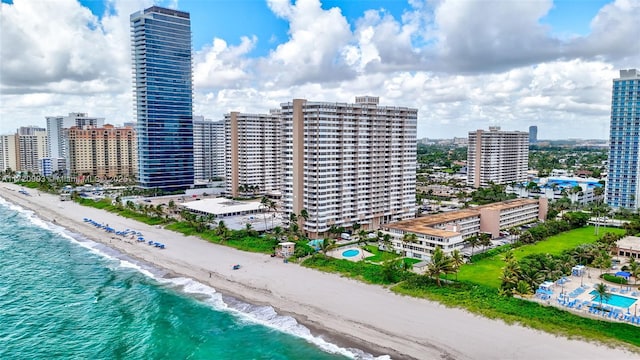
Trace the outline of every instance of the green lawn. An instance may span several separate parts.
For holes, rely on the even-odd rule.
[[[397,254],[385,251],[380,250],[376,245],[367,245],[363,247],[367,251],[373,254],[374,254],[374,256],[368,257],[366,259],[367,261],[374,262],[383,262],[385,261],[394,259],[400,257]]]
[[[574,248],[582,244],[593,243],[606,232],[624,233],[624,229],[614,228],[607,228],[601,227],[599,231],[599,235],[594,235],[594,226],[588,226],[559,234],[534,244],[523,246],[514,250],[514,255],[518,260],[528,255],[538,253],[548,253],[554,255],[560,254],[565,250]],[[500,287],[500,277],[504,262],[503,260],[504,254],[500,254],[489,258],[483,259],[471,264],[466,264],[461,267],[458,276],[459,279],[484,285],[495,288]]]
[[[535,244],[524,246],[513,251],[517,259],[521,258],[528,255],[538,253],[548,253],[554,255],[559,255],[565,250],[574,248],[582,244],[593,243],[605,233],[608,232],[623,234],[625,229],[617,228],[609,228],[601,227],[599,230],[599,235],[594,235],[594,226],[588,226],[559,234],[542,241]]]

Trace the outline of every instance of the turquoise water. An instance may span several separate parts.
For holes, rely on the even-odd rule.
[[[0,199],[0,261],[2,272],[0,279],[0,359],[302,359],[341,359],[347,357],[371,357],[353,349],[343,349],[312,336],[306,328],[296,323],[294,319],[276,314],[271,307],[255,306],[222,296],[211,288],[185,278],[164,279],[162,271],[135,262],[99,244],[76,237],[60,228],[42,221],[17,207],[10,206]]]
[[[356,249],[351,249],[344,251],[342,254],[343,257],[353,257],[357,256],[360,252],[360,250]]]
[[[316,239],[308,242],[307,244],[312,247],[316,250],[319,250],[321,247],[324,241],[323,239]]]
[[[610,299],[603,299],[602,303],[622,308],[628,308],[632,305],[637,301],[635,298],[632,298],[615,294],[610,294]],[[595,297],[591,300],[596,302],[600,302],[600,297],[597,292],[598,291],[594,290],[589,293]]]

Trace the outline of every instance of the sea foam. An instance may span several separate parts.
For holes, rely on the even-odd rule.
[[[111,248],[88,239],[65,228],[39,218],[34,212],[23,208],[0,198],[0,205],[5,206],[17,212],[33,224],[43,229],[53,232],[101,257],[111,261],[117,267],[136,271],[158,282],[185,294],[192,296],[219,311],[227,311],[236,315],[239,320],[268,327],[303,339],[326,352],[340,355],[355,359],[375,359],[380,360],[391,359],[386,355],[377,357],[357,349],[340,347],[332,343],[326,341],[321,337],[313,335],[309,329],[290,316],[279,315],[273,307],[253,305],[228,296],[224,297],[212,287],[192,279],[183,277],[167,278],[157,274],[162,274],[162,271],[153,271],[154,267],[131,259]]]

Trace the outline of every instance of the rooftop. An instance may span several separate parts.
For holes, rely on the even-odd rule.
[[[539,200],[535,199],[520,198],[516,199],[507,200],[502,202],[484,205],[477,207],[476,209],[504,210],[532,204],[537,204]]]
[[[197,201],[193,201],[180,205],[183,207],[191,210],[218,215],[222,215],[239,212],[237,213],[261,209],[261,205],[259,201],[237,201],[219,197],[217,198],[210,198]]]
[[[621,239],[617,242],[617,246],[620,248],[629,249],[640,249],[640,237],[632,236],[628,236]]]

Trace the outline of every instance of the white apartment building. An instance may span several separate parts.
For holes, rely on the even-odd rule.
[[[469,132],[467,164],[467,184],[476,188],[492,184],[508,184],[526,181],[527,177],[529,144],[529,133],[519,131],[500,131],[500,127],[492,126],[489,131],[479,130]]]
[[[87,113],[73,112],[68,114],[68,116],[45,116],[48,141],[48,152],[52,158],[63,158],[67,160],[65,167],[67,170],[70,166],[68,159],[68,140],[65,136],[65,129],[68,129],[74,126],[80,128],[88,126],[95,127],[100,127],[104,126],[104,118],[90,117]]]
[[[35,126],[28,126],[26,127],[20,127],[17,132],[17,170],[24,172],[40,173],[40,159],[42,158],[49,157],[48,148],[48,141],[46,129]]]
[[[54,175],[58,176],[66,172],[66,167],[67,163],[66,159],[62,158],[52,157],[48,157],[39,159],[40,164],[39,165],[41,175],[46,176],[50,176]]]
[[[9,169],[16,171],[18,167],[18,153],[16,139],[17,137],[14,133],[9,135],[0,135],[0,171],[5,171]]]
[[[281,122],[278,110],[273,110],[268,114],[250,114],[234,112],[225,115],[226,191],[234,197],[240,194],[240,188],[251,188],[250,193],[267,193],[281,191]]]
[[[194,179],[205,181],[215,178],[221,178],[225,176],[225,134],[224,121],[212,121],[201,116],[194,116],[193,127],[194,137],[193,141],[194,147]]]
[[[518,183],[514,185],[510,185],[506,187],[506,193],[512,193],[521,198],[534,198],[545,197],[550,200],[556,201],[566,196],[572,203],[576,203],[584,205],[590,203],[604,200],[604,189],[599,179],[593,178],[583,178],[574,176],[570,177],[566,176],[549,176],[551,177],[535,179],[536,187],[532,188],[527,185],[530,183]]]
[[[282,211],[286,214],[294,213],[299,215],[304,208],[309,214],[307,221],[300,220],[301,228],[311,237],[323,236],[333,225],[347,228],[358,222],[365,229],[377,229],[382,224],[414,217],[416,210],[415,198],[417,109],[391,106],[379,106],[377,97],[364,96],[356,98],[355,104],[322,102],[312,102],[305,99],[295,99],[291,102],[281,104],[283,165]]]
[[[441,248],[447,255],[456,249],[461,250],[466,240],[481,233],[489,233],[493,237],[499,236],[500,231],[531,222],[545,219],[548,209],[547,198],[538,199],[517,199],[481,206],[475,208],[421,217],[383,225],[383,232],[391,235],[393,249],[407,257],[428,260],[437,247]],[[404,234],[416,234],[416,242],[405,241]]]

